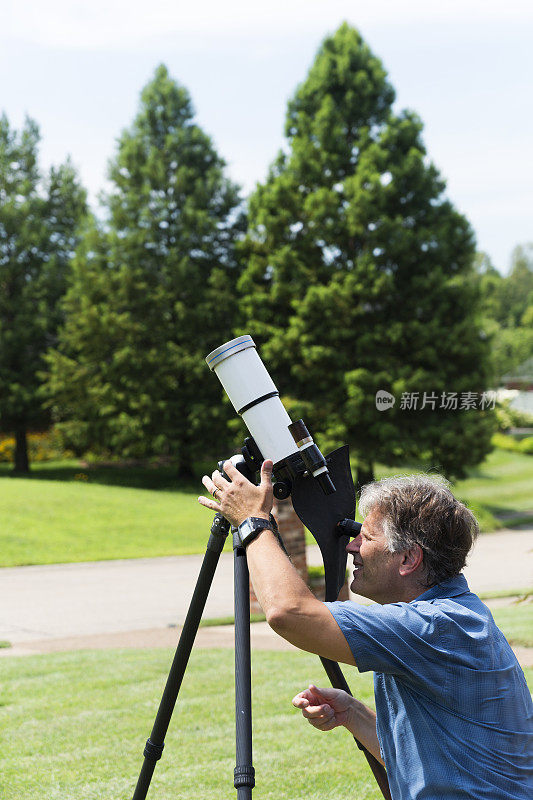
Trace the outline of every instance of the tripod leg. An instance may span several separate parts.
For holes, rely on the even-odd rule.
[[[216,513],[211,529],[211,533],[202,565],[163,694],[152,731],[144,749],[144,761],[132,800],[145,800],[155,767],[163,752],[165,735],[168,729],[179,691],[215,572],[228,533],[229,523],[220,515]]]
[[[386,800],[392,800],[386,771],[382,764],[368,751],[355,736],[354,739],[358,747],[364,754],[385,799]],[[334,688],[341,689],[352,695],[348,685],[338,663],[322,657],[319,657],[331,683]]]
[[[255,785],[255,772],[252,762],[251,675],[249,577],[245,549],[234,540],[235,628],[235,691],[236,713],[236,766],[234,772],[234,785],[237,790],[237,800],[252,800],[252,790]]]

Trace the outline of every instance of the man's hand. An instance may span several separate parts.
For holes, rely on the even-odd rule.
[[[301,709],[303,716],[316,728],[322,731],[328,731],[340,726],[344,726],[360,742],[384,765],[376,730],[376,715],[374,711],[355,698],[342,690],[331,688],[318,688],[311,683],[308,689],[295,696],[292,702],[295,707]]]
[[[253,484],[242,475],[230,461],[226,461],[223,466],[224,471],[230,480],[226,480],[218,470],[213,471],[211,478],[205,474],[202,479],[202,483],[215,499],[200,496],[198,500],[200,504],[216,512],[220,512],[235,528],[249,516],[268,519],[273,503],[273,491],[271,478],[273,465],[272,460],[266,460],[263,464],[261,470],[261,482],[258,487]]]
[[[299,693],[293,698],[292,703],[295,707],[301,709],[303,716],[316,728],[322,731],[328,731],[340,726],[348,726],[354,705],[354,698],[342,690],[331,688],[318,688],[311,683],[308,690]]]

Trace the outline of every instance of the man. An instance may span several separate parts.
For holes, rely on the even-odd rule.
[[[485,605],[471,592],[461,571],[479,528],[474,517],[452,494],[443,482],[427,476],[393,478],[364,487],[359,505],[364,521],[360,534],[346,546],[354,561],[352,590],[376,602],[368,607],[352,602],[321,603],[314,597],[279,546],[268,521],[272,504],[271,461],[263,462],[260,486],[251,485],[228,461],[224,466],[229,482],[217,471],[202,481],[215,500],[199,497],[200,504],[222,513],[240,531],[255,591],[272,629],[297,647],[374,674],[376,713],[342,691],[311,686],[294,698],[293,703],[314,726],[325,731],[343,724],[386,766],[393,800],[482,800],[530,800],[533,796],[533,706],[520,665]]]

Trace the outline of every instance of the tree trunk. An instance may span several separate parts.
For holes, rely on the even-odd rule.
[[[359,494],[363,486],[374,481],[375,480],[373,462],[366,462],[358,465],[357,469],[357,473],[356,490]]]
[[[15,430],[15,443],[14,466],[14,471],[18,473],[29,473],[30,471],[29,460],[28,455],[27,436],[25,427],[20,427]]]
[[[180,465],[176,471],[176,475],[179,481],[186,483],[198,483],[198,476],[193,470],[192,466],[183,464],[185,465]],[[215,469],[215,467],[212,468]]]
[[[291,498],[289,498],[285,500],[274,500],[273,513],[276,519],[280,533],[288,553],[295,568],[306,583],[308,580],[305,532],[304,526],[294,510]],[[261,613],[262,610],[255,595],[251,581],[250,582],[250,595],[251,613]]]

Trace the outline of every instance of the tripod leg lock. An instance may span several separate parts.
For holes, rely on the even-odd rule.
[[[156,763],[162,756],[163,751],[165,744],[157,745],[153,743],[150,739],[148,739],[143,753],[144,757],[150,761]]]
[[[253,766],[249,765],[250,766],[236,766],[234,770],[234,787],[237,789],[243,786],[254,788],[255,784],[255,770]]]

